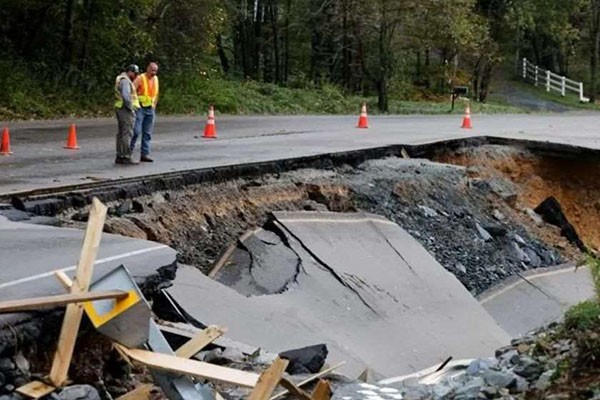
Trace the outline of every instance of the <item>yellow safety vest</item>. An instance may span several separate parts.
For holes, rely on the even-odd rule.
[[[126,73],[123,73],[116,77],[115,86],[115,94],[117,99],[115,103],[115,108],[123,108],[123,99],[120,90],[120,84],[121,80],[126,79],[128,80],[130,90],[131,100],[134,110],[140,108],[140,102],[137,93],[133,84]]]
[[[159,93],[159,84],[158,77],[154,76],[152,79],[152,85],[150,85],[150,82],[145,73],[140,74],[141,84],[138,89],[138,95],[141,106],[146,107],[154,106]]]

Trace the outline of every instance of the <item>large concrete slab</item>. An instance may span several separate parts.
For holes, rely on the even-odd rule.
[[[14,155],[0,158],[0,167],[3,172],[0,178],[0,194],[8,194],[20,191],[142,176],[185,170],[291,158],[401,144],[418,144],[472,136],[496,136],[571,144],[598,149],[600,144],[597,132],[598,114],[590,112],[553,115],[473,115],[474,130],[460,129],[461,117],[457,115],[435,116],[375,116],[370,118],[369,130],[356,129],[357,116],[255,116],[251,117],[217,116],[219,139],[203,141],[200,137],[205,117],[163,117],[159,115],[153,139],[153,153],[156,163],[133,166],[115,166],[114,161],[114,139],[117,124],[113,119],[44,121],[6,124],[10,126]],[[77,121],[81,150],[71,151],[63,149],[68,125]]]
[[[441,266],[407,233],[397,225],[383,218],[365,214],[304,213],[275,213],[275,223],[301,260],[297,273],[280,294],[246,296],[205,276],[190,267],[180,268],[173,287],[166,290],[174,300],[193,317],[206,324],[222,324],[229,327],[228,336],[235,340],[253,344],[274,352],[317,343],[326,343],[330,350],[329,362],[348,361],[344,372],[356,376],[368,366],[379,376],[394,376],[413,372],[443,361],[448,357],[463,358],[492,355],[495,349],[509,342],[509,337],[455,278]],[[253,264],[252,276],[257,277],[259,264]]]
[[[484,307],[510,335],[515,337],[524,334],[553,322],[560,321],[567,310],[574,305],[586,300],[591,299],[595,296],[594,286],[588,267],[561,266],[536,270],[511,278],[505,282],[481,294],[478,298]]]
[[[0,300],[4,300],[64,293],[64,290],[53,275],[58,270],[64,271],[72,277],[79,258],[84,235],[84,231],[75,229],[61,228],[8,221],[4,217],[0,217]],[[94,279],[124,263],[135,278],[141,278],[156,273],[157,268],[172,263],[176,257],[176,252],[167,246],[149,241],[127,238],[110,234],[103,235],[95,267]]]

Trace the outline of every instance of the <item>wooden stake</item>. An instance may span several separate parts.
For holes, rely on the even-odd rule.
[[[331,395],[332,393],[330,385],[328,381],[320,379],[312,395],[313,400],[330,400]]]
[[[115,400],[147,400],[151,399],[151,393],[155,385],[149,384],[144,384],[121,396]]]
[[[107,207],[100,202],[97,198],[93,198],[89,219],[85,235],[79,262],[76,269],[75,279],[71,288],[71,294],[77,294],[87,292],[92,279],[94,263],[97,255],[107,211]],[[67,306],[50,374],[50,380],[54,386],[59,387],[63,385],[67,379],[74,348],[80,325],[83,314],[83,307],[78,304],[71,304]]]
[[[301,387],[319,378],[328,374],[346,364],[344,363],[346,362],[341,362],[316,374],[310,377],[296,385],[297,387]],[[288,390],[285,390],[270,398],[270,400],[276,400],[288,394]]]
[[[179,357],[186,358],[191,358],[199,352],[205,347],[224,334],[227,330],[226,328],[222,328],[217,326],[209,326],[204,330],[200,332],[176,350],[175,354]]]
[[[112,291],[106,291],[89,293],[89,292],[74,294],[68,294],[25,299],[0,302],[0,313],[10,313],[35,310],[44,308],[57,307],[75,303],[81,303],[91,301],[110,299],[123,299],[127,297],[129,293],[118,290],[114,290]]]
[[[280,384],[292,395],[302,400],[313,400],[310,394],[309,394],[301,389],[291,381],[289,379],[285,378],[281,378]]]
[[[289,362],[290,361],[277,357],[271,366],[261,374],[257,384],[248,398],[248,400],[268,400],[272,393],[280,382]]]
[[[175,356],[136,349],[130,349],[115,343],[115,347],[124,358],[130,363],[133,361],[147,366],[152,369],[171,372],[231,384],[249,388],[254,388],[258,381],[260,375],[253,373],[215,365],[193,360],[185,359]]]

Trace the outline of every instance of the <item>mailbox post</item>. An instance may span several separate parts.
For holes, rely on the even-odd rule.
[[[464,96],[468,95],[468,87],[466,86],[454,86],[452,92],[452,103],[450,112],[454,111],[455,102],[456,98],[461,97],[459,96]]]

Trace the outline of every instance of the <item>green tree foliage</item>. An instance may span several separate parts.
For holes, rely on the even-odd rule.
[[[81,102],[108,102],[113,78],[126,65],[134,61],[144,67],[147,61],[158,60],[168,88],[183,96],[191,96],[189,80],[214,79],[248,80],[293,88],[319,89],[335,85],[349,95],[376,96],[380,111],[388,111],[390,98],[398,100],[447,95],[453,85],[470,85],[473,100],[486,101],[495,70],[505,60],[516,61],[525,56],[543,66],[562,73],[570,73],[572,69],[595,88],[600,46],[600,0],[221,0],[56,0],[0,0],[0,66],[4,71],[0,83],[8,93],[0,102],[0,106],[20,114],[20,107],[41,107],[34,101],[27,103],[32,94],[53,97],[69,89]]]

